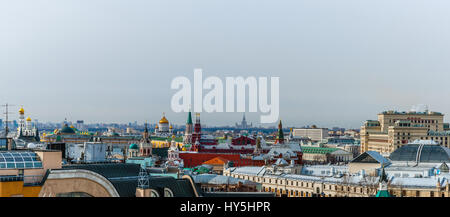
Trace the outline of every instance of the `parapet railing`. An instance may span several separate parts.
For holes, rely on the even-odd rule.
[[[7,182],[22,181],[24,182],[24,186],[37,186],[43,184],[41,183],[44,176],[42,175],[29,175],[25,176],[21,175],[2,175],[4,176],[0,176],[0,182]]]

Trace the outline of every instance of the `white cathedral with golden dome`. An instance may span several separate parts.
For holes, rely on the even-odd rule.
[[[156,136],[167,137],[171,135],[172,135],[173,129],[173,127],[169,122],[165,116],[164,112],[162,117],[155,127],[155,134]]]
[[[17,130],[16,139],[19,139],[24,140],[30,142],[39,142],[40,140],[38,131],[36,127],[32,125],[32,119],[29,117],[25,119],[25,112],[22,106],[19,111],[19,115],[18,126]]]

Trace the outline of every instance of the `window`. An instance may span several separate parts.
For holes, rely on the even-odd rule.
[[[172,191],[168,188],[164,188],[164,197],[173,197],[174,196]]]
[[[150,197],[159,197],[159,193],[155,190],[154,189],[150,189]]]

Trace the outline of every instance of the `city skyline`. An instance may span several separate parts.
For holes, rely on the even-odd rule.
[[[133,120],[126,122],[119,122],[115,121],[105,122],[88,120],[80,118],[76,119],[65,118],[61,120],[54,121],[31,118],[33,122],[37,121],[42,124],[60,124],[64,122],[75,123],[78,121],[83,121],[83,124],[93,125],[98,124],[103,124],[107,125],[114,124],[124,125],[135,124],[142,126],[147,123],[148,124],[153,125],[157,124],[160,119],[154,120]],[[238,122],[240,124],[244,115],[248,124],[252,123],[253,127],[260,128],[258,127],[267,128],[276,128],[279,122],[272,124],[260,124],[256,122],[252,122],[248,117],[250,113],[240,113],[236,112],[232,113],[226,113],[236,116],[236,113],[241,115],[239,119],[233,123],[229,124],[218,124],[211,120],[207,120],[201,115],[205,114],[213,118],[215,113],[210,113],[202,112],[200,116],[202,120],[202,125],[208,127],[235,127]],[[339,123],[332,125],[322,125],[318,124],[318,122],[306,124],[290,124],[293,122],[288,120],[283,120],[283,123],[289,123],[284,125],[288,128],[294,127],[300,128],[307,127],[316,126],[320,128],[328,128],[330,129],[335,128],[358,129],[363,125],[365,121],[369,120],[373,120],[373,117],[368,119],[362,120],[360,126],[345,126]],[[389,109],[381,111],[373,115],[377,115],[387,111],[408,112],[412,111],[417,112],[423,112],[427,111],[440,112],[438,111],[430,110],[428,105],[419,104],[413,106],[409,109],[399,110],[393,109]],[[159,118],[166,116],[169,120],[171,125],[180,127],[184,127],[185,123],[185,119],[180,122],[170,120],[172,119],[168,116],[164,112]],[[18,115],[14,114],[17,112],[11,112],[11,106],[9,106],[9,120],[10,124],[15,121],[17,121]],[[181,112],[179,113],[171,113],[177,115],[184,114],[186,119],[188,113]],[[258,118],[257,113],[255,113],[250,117]],[[1,121],[5,121],[4,117],[0,119]],[[34,115],[26,115],[28,118]],[[443,112],[444,117],[447,116]],[[444,118],[444,122],[446,119]]]
[[[0,27],[5,34],[0,34],[0,71],[4,79],[0,88],[0,102],[24,106],[30,116],[41,121],[61,122],[66,118],[74,121],[80,119],[89,122],[157,122],[164,111],[170,121],[182,125],[185,121],[186,113],[173,113],[170,109],[170,100],[175,91],[170,89],[170,83],[177,75],[192,78],[194,68],[203,68],[205,76],[229,76],[280,76],[280,118],[286,126],[317,125],[321,127],[334,127],[359,128],[364,121],[385,110],[408,110],[415,104],[429,104],[430,110],[450,114],[450,102],[446,101],[450,66],[447,61],[450,56],[449,42],[450,30],[447,26],[450,16],[446,10],[450,3],[443,1],[428,3],[421,1],[379,1],[371,4],[354,1],[287,1],[283,4],[267,1],[239,1],[215,2],[199,1],[136,1],[132,3],[120,1],[100,1],[90,2],[66,1],[62,3],[57,1],[37,2],[33,1],[0,3]],[[233,125],[242,118],[242,113],[202,113],[202,122],[208,125]],[[258,125],[260,113],[246,113],[247,120]]]

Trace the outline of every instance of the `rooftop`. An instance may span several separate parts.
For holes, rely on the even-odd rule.
[[[42,168],[42,163],[37,154],[33,152],[27,151],[6,151],[4,152],[0,152],[0,169],[29,169]]]
[[[331,153],[337,151],[342,149],[334,148],[316,147],[306,146],[302,146],[302,149],[303,153],[314,154],[326,154]]]
[[[138,182],[138,176],[141,168],[139,164],[117,163],[95,163],[93,164],[75,164],[62,166],[64,167],[59,170],[64,170],[81,169],[88,170],[97,173],[101,175],[110,181],[114,186],[121,197],[134,197],[136,193],[136,190]]]
[[[434,141],[430,141],[417,140],[412,143],[404,145],[392,152],[389,158],[393,161],[404,161],[420,163],[435,163],[450,162],[450,149],[436,144]]]
[[[387,115],[430,115],[443,116],[443,114],[438,112],[428,111],[424,112],[408,111],[409,112],[403,111],[402,112],[396,111],[385,111],[380,114]]]
[[[202,175],[197,175],[193,176],[194,180],[195,183],[212,184],[218,185],[227,184],[235,185],[239,183],[239,182],[244,184],[251,185],[257,185],[258,183],[253,182],[246,180],[235,178],[228,176],[219,175],[213,174],[200,174]]]
[[[359,175],[349,176],[345,179],[337,177],[329,176],[315,176],[307,175],[285,174],[280,174],[276,175],[272,174],[266,174],[264,167],[241,167],[237,168],[231,168],[227,169],[233,174],[253,175],[270,178],[278,178],[294,180],[315,182],[330,183],[344,183],[351,185],[359,186],[367,184],[378,184],[378,177],[374,179],[364,177]],[[393,185],[401,185],[404,187],[413,187],[436,188],[438,180],[442,187],[444,187],[447,185],[449,178],[448,176],[435,177],[417,178],[395,177],[390,178]]]

